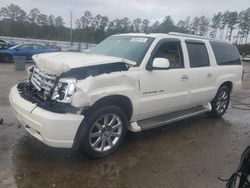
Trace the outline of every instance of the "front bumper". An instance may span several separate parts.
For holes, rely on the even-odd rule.
[[[64,114],[51,112],[43,109],[32,103],[22,98],[19,93],[15,85],[11,90],[9,95],[9,99],[11,106],[13,109],[14,113],[19,121],[25,128],[29,133],[39,140],[47,145],[54,147],[67,148],[71,148],[73,144],[76,133],[84,117],[83,115],[75,114],[70,114],[66,113]]]

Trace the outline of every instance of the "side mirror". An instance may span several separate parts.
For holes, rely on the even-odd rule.
[[[154,69],[158,70],[156,69],[160,70],[162,69],[166,69],[170,68],[170,63],[168,59],[164,58],[155,58],[153,61],[152,65],[152,69]]]

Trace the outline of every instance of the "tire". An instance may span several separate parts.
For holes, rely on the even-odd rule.
[[[105,157],[116,151],[120,146],[126,134],[128,121],[125,113],[120,107],[114,106],[105,106],[85,116],[87,118],[82,121],[81,125],[81,129],[78,134],[79,138],[80,136],[79,143],[80,150],[84,152],[88,156],[94,158],[100,158]]]
[[[13,57],[11,55],[7,54],[1,54],[0,57],[0,63],[12,63],[13,61]]]
[[[223,116],[227,109],[230,101],[230,91],[228,87],[226,86],[221,86],[217,92],[216,96],[215,97],[212,101],[211,103],[212,107],[210,114],[215,117],[219,117]]]

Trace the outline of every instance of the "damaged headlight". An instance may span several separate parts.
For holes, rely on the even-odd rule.
[[[74,92],[75,94],[76,86],[76,79],[70,79],[62,78],[64,79],[60,79],[57,85],[56,85],[52,95],[52,100],[56,100],[56,101],[64,103],[71,103]]]
[[[27,69],[28,78],[29,82],[31,79],[32,73],[34,69],[35,66],[33,64],[31,67],[30,65]]]

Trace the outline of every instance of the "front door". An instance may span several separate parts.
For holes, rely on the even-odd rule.
[[[182,49],[180,41],[176,40],[166,41],[160,41],[152,53],[150,60],[148,63],[152,62],[154,58],[164,58],[168,59],[170,63],[170,68],[166,69],[159,70],[152,68],[152,70],[146,70],[141,73],[140,78],[140,102],[139,119],[143,119],[176,111],[186,108],[190,103],[188,88],[187,70],[185,69],[183,59]]]

